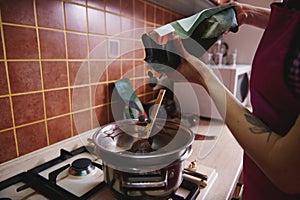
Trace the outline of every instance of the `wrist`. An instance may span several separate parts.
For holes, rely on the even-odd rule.
[[[261,28],[265,28],[268,22],[269,17],[270,13],[270,9],[266,8],[259,7],[246,4],[242,4],[241,7],[242,12],[239,14],[242,15],[244,25],[245,24],[252,25]]]

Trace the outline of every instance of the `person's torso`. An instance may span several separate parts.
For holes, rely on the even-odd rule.
[[[300,21],[300,11],[294,10],[292,11],[282,7],[281,4],[271,4],[272,10],[270,20],[259,45],[253,62],[251,78],[251,101],[253,108],[253,114],[258,117],[275,132],[281,135],[285,135],[294,123],[300,111],[300,101],[293,96],[286,83],[285,71],[287,60],[287,56],[293,47]],[[275,187],[251,159],[245,153],[244,158],[244,182],[245,186],[244,197],[245,200],[257,200],[262,199],[283,200],[287,199],[291,200],[296,199],[300,199],[300,195],[289,195],[282,193],[279,189]]]

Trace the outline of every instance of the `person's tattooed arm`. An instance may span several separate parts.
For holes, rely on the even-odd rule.
[[[268,142],[272,133],[272,130],[264,123],[258,118],[250,114],[245,114],[245,117],[248,122],[252,125],[254,126],[249,128],[249,130],[254,134],[260,134],[269,133],[267,140],[267,142]]]

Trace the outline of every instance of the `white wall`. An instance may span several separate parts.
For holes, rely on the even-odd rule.
[[[246,25],[242,25],[237,33],[230,33],[226,35],[223,36],[223,41],[227,42],[229,46],[229,53],[232,52],[236,48],[238,52],[237,61],[238,64],[251,64],[257,47],[263,33],[263,29],[260,29],[252,26]],[[239,0],[239,2],[243,3],[247,3],[252,5],[261,6],[268,8],[269,8],[271,3],[275,1],[273,0]],[[275,0],[278,1],[280,0]]]

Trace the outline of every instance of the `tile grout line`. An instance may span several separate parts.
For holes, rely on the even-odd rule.
[[[80,62],[88,60],[85,58],[80,59],[82,58],[76,59],[70,59],[56,58],[58,59],[52,58],[46,58],[44,59],[4,59],[0,59],[0,63],[2,60],[2,62],[6,61],[11,62],[38,62],[39,60],[47,62],[58,61],[65,61]],[[108,58],[106,59],[102,58],[90,58],[91,61],[113,61],[116,59]],[[141,58],[121,58],[117,60],[121,60],[128,61],[135,60],[141,60]],[[134,41],[132,40],[132,42],[136,42]]]
[[[20,156],[19,149],[18,141],[17,139],[16,126],[14,113],[13,102],[11,94],[12,94],[10,82],[8,65],[7,58],[6,49],[6,45],[4,35],[4,27],[2,21],[2,11],[0,8],[0,14],[1,32],[2,41],[3,51],[4,61],[6,74],[8,89],[8,95],[10,104],[10,108],[12,121],[12,127],[15,144],[16,156],[18,157]]]
[[[0,130],[0,133],[11,130],[20,128],[25,127],[36,124],[47,121],[45,119],[41,119],[43,120],[39,120],[27,123],[12,127]],[[102,103],[104,104],[94,106],[90,108],[83,109],[76,111],[73,112],[73,114],[79,113],[82,112],[92,109],[94,109],[107,106],[111,103],[108,102],[106,103]],[[47,119],[48,120],[52,120],[67,116],[71,114],[72,113],[63,113],[65,114],[58,115],[51,117],[47,118]],[[137,96],[139,97],[143,97],[154,93],[152,92],[147,92],[147,93],[139,95]],[[104,84],[106,84],[105,82]]]
[[[108,11],[107,12],[106,8],[102,9],[95,7],[86,5],[83,5],[79,3],[66,1],[65,0],[61,2],[63,3],[67,3],[80,6],[84,6],[87,8],[89,8],[107,13],[118,15],[121,17],[123,17],[134,20],[135,21],[146,23],[154,25],[161,25],[156,23],[156,20],[153,21],[155,22],[148,22],[146,18],[142,19],[136,18],[134,14],[133,17],[131,17],[127,15],[123,15],[121,12],[119,13]],[[175,16],[176,18],[181,17],[183,17],[181,15],[175,12],[169,11],[166,8],[160,7],[158,5],[147,2],[142,1],[140,1],[144,3],[144,7],[146,7],[146,5],[152,5],[155,10],[158,9],[162,10],[165,15],[166,12]],[[2,22],[3,24],[4,25],[21,27],[30,28],[36,28],[36,26],[29,25],[23,24],[19,24],[8,22]],[[46,30],[61,31],[66,31],[66,30],[63,30],[57,28],[43,27],[38,27],[38,28]],[[86,34],[86,32],[82,32],[78,31],[67,30],[68,33],[69,32],[71,32],[81,34]],[[104,36],[107,34],[92,34],[95,35]],[[104,4],[106,4],[105,1]],[[91,34],[93,33],[88,33]],[[137,1],[139,0],[135,0]]]
[[[47,121],[45,120],[47,119],[43,119],[39,120],[31,122],[24,124],[19,125],[17,126],[4,129],[0,130],[0,133],[11,130],[20,128],[25,127],[32,125],[38,124],[39,123]],[[80,112],[88,111],[88,110],[97,108],[106,106],[110,103],[105,103],[103,104],[89,108],[82,109],[77,111],[74,111],[73,114],[82,113]],[[50,117],[46,120],[52,120],[57,119],[63,117],[69,116],[72,113],[63,113],[65,114],[58,115],[51,117]]]
[[[104,14],[104,34],[107,38],[107,24],[106,21],[107,23],[106,16],[107,11],[106,8],[106,0],[103,0],[104,6],[103,12]]]
[[[107,25],[106,12],[107,14],[106,5],[106,0],[102,1],[104,2],[104,32],[107,37]],[[109,84],[108,81],[109,83],[108,74],[108,63],[109,63],[107,59],[106,58],[105,65],[105,74],[106,78],[105,82],[108,84],[106,84],[107,88],[109,88]],[[108,101],[107,110],[106,117],[108,122],[110,122],[109,106],[111,105]],[[108,51],[107,53],[108,45],[109,45],[107,41],[109,40],[106,40],[106,46],[105,53],[105,57],[108,58]],[[106,94],[109,100],[109,89],[107,89],[106,92]]]
[[[88,87],[89,85],[94,86],[104,84],[109,84],[114,82],[116,80],[112,80],[110,81],[106,81],[94,83],[88,84],[75,85],[70,87],[66,86],[65,87],[51,88],[42,90],[38,90],[26,92],[22,92],[10,94],[0,95],[0,98],[5,98],[11,96],[11,97],[25,95],[31,94],[35,94],[43,92],[43,91],[46,92],[58,91],[68,89],[68,88],[73,89],[85,87]],[[135,77],[130,78],[130,80],[136,80],[140,79],[147,78],[146,74],[145,76]]]
[[[41,52],[41,47],[39,35],[38,21],[37,6],[36,0],[33,0],[34,17],[35,23],[36,35],[37,39],[38,53],[40,72],[41,79],[41,83],[42,91],[41,90],[43,102],[44,116],[45,122],[44,120],[46,135],[47,144],[49,147],[50,143],[48,128],[47,115],[46,101],[44,87],[43,69],[42,64],[41,57],[42,59]]]
[[[157,12],[157,8],[158,7],[154,6],[154,22],[153,22],[155,27],[157,27],[157,22],[156,24],[157,20],[157,15],[156,17]]]
[[[123,25],[122,27],[123,23],[123,19],[121,15],[122,13],[122,7],[123,3],[122,5],[122,0],[120,0],[120,31],[122,34],[123,30]],[[120,60],[120,74],[121,72],[120,76],[121,74],[120,78],[124,77],[123,76],[123,63],[121,59]],[[122,49],[122,43],[120,43],[120,49]],[[122,55],[119,56],[122,58]],[[122,54],[121,50],[120,51]]]
[[[163,7],[151,2],[147,2],[142,0],[143,1],[145,5],[151,5],[156,8],[158,8],[164,12],[168,12],[167,13],[175,15],[177,17],[181,16],[182,15],[176,12]],[[63,0],[63,2],[69,3],[80,6],[84,6],[83,4],[76,2],[69,1],[67,0]],[[105,9],[104,7],[104,9],[92,6],[85,4],[88,8],[95,9],[95,10],[104,11]],[[108,11],[109,13],[114,14],[118,14],[118,13],[110,11]],[[121,13],[119,14],[123,16]],[[128,15],[127,16],[129,19]],[[126,16],[125,14],[124,16]]]
[[[67,73],[68,90],[69,100],[69,112],[71,133],[71,137],[75,136],[74,135],[73,121],[72,110],[72,98],[71,91],[70,74],[68,52],[67,32],[66,21],[65,3],[65,2],[66,1],[62,1],[61,3],[62,5],[63,23],[63,30],[65,42],[66,63]]]
[[[93,36],[105,37],[110,36],[114,36],[112,35],[107,35],[106,26],[104,27],[105,29],[105,33],[103,34],[99,34],[91,32],[85,32],[73,30],[66,30],[55,28],[46,27],[38,26],[39,29],[42,30],[53,31],[58,32],[62,32],[67,31],[65,32],[79,35],[85,35],[87,34]],[[23,24],[17,24],[13,23],[3,22],[3,25],[17,27],[24,28],[35,29],[36,27],[36,26],[27,25]],[[128,37],[124,38],[123,39],[129,39],[134,40],[136,39],[126,38]],[[155,25],[155,24],[150,22],[150,24]],[[110,13],[106,11],[105,11],[104,13]],[[106,15],[104,15],[105,20],[106,19]],[[143,23],[145,22],[143,21],[139,21]],[[119,15],[120,18],[123,16]],[[123,38],[121,36],[120,39],[121,39]],[[132,18],[131,18],[132,20],[134,19]],[[136,21],[138,21],[137,19]]]
[[[33,0],[35,22],[35,26],[26,25],[3,22],[1,11],[0,9],[1,35],[2,35],[4,60],[3,61],[5,65],[6,74],[8,85],[8,95],[0,95],[0,98],[9,98],[13,127],[6,129],[0,130],[0,133],[6,130],[14,130],[14,134],[17,156],[19,156],[19,150],[17,136],[17,128],[26,126],[32,124],[39,123],[44,121],[46,126],[47,144],[50,145],[50,142],[48,126],[48,120],[54,119],[63,116],[70,115],[71,135],[74,136],[73,118],[72,113],[77,113],[83,110],[72,112],[72,98],[71,93],[73,88],[89,86],[90,106],[89,110],[93,108],[91,95],[91,85],[98,85],[98,83],[91,83],[91,68],[90,61],[92,60],[88,51],[88,62],[89,84],[71,86],[69,62],[73,60],[68,58],[68,47],[67,34],[70,33],[85,35],[88,41],[87,45],[89,50],[89,35],[100,36],[107,36],[107,27],[106,14],[104,14],[105,24],[104,28],[106,33],[102,34],[93,34],[88,32],[79,32],[67,30],[66,25],[66,16],[64,4],[67,3],[82,5],[74,2],[70,2],[67,0],[62,1],[63,21],[64,25],[63,29],[59,29],[43,27],[39,27],[38,23],[37,0]],[[4,32],[3,25],[11,26],[28,27],[26,28],[36,29],[37,42],[39,58],[37,59],[7,59],[5,44]],[[10,88],[9,69],[8,64],[12,61],[20,62],[25,61],[29,61],[32,60],[39,62],[42,89],[37,91],[31,91],[12,94],[11,87]],[[34,94],[36,93],[42,93],[44,113],[44,120],[40,120],[30,123],[16,126],[13,104],[13,97],[16,96],[28,94]],[[66,55],[66,59],[42,59],[41,51],[41,42],[39,36],[39,31],[44,29],[62,32],[64,33]],[[42,61],[51,61],[54,60],[66,61],[68,85],[66,87],[45,89],[44,86],[44,81]],[[68,89],[70,113],[66,113],[49,118],[47,118],[47,111],[45,95],[47,91],[53,91],[62,90],[64,89]],[[131,17],[124,15],[124,17],[133,20],[133,22],[139,22],[143,23],[144,31],[147,24],[146,18],[147,14],[144,14],[144,19],[135,18],[136,1],[142,2],[143,1],[135,0],[133,3],[133,16]],[[123,72],[123,67],[122,60],[133,60],[133,64],[134,66],[140,59],[135,58],[136,52],[134,52],[134,58],[130,59],[120,59],[121,77]],[[162,9],[163,13],[163,21],[166,17],[166,12],[175,16],[179,16],[175,13],[169,12],[168,10]],[[99,83],[107,85],[115,81],[108,81],[108,70],[106,70],[106,81]],[[102,11],[105,13],[110,13],[117,14],[106,10],[106,6],[107,0],[104,0],[104,9],[97,9]],[[134,85],[136,80],[143,79],[144,83],[147,77],[144,77],[132,78]],[[87,28],[88,31],[88,18],[87,9],[90,8],[95,9],[92,7],[87,5],[87,0],[86,0]],[[122,9],[122,0],[120,0],[120,10],[119,17],[123,16],[121,11]],[[110,106],[109,102],[96,106],[95,107]],[[143,2],[144,11],[146,10],[146,5],[151,4],[147,2]],[[158,6],[153,5],[156,14]],[[120,21],[120,30],[122,30],[122,18]],[[133,77],[137,74],[134,67],[133,72]],[[157,27],[156,20],[153,22],[148,24],[153,24]],[[108,118],[109,120],[110,115],[107,111]],[[107,64],[110,60],[105,59]],[[82,61],[81,59],[73,59],[75,60]],[[132,42],[136,42],[134,38]],[[144,72],[146,72],[146,68],[144,68]],[[147,93],[146,92],[141,96],[143,96]],[[156,19],[156,15],[153,16]]]
[[[88,11],[87,0],[85,0],[86,6],[86,30],[87,34],[86,35],[88,54],[88,69],[89,89],[89,100],[90,116],[90,127],[92,130],[93,126],[93,110],[91,108],[93,107],[92,96],[91,73],[90,55],[90,51],[89,34],[88,36],[89,30],[89,18]]]
[[[134,36],[136,33],[136,28],[135,24],[136,20],[136,1],[138,0],[134,0],[133,3],[133,11],[134,27]],[[133,77],[135,77],[135,59],[133,62],[133,67],[132,74],[133,72]],[[135,83],[135,81],[132,81],[132,86],[134,89]],[[133,55],[134,59],[135,58],[135,54],[136,54],[134,50]],[[134,48],[135,46],[135,41],[134,43]]]
[[[144,32],[148,31],[146,30],[147,28],[147,4],[144,4],[144,14],[145,12],[144,21],[145,19],[146,23],[144,23]],[[145,93],[146,87],[146,79],[143,79],[143,93]],[[146,74],[146,69],[144,65],[143,67],[143,72],[145,76]],[[155,21],[155,13],[156,9],[154,6],[154,23]],[[144,97],[143,100],[145,99]]]

